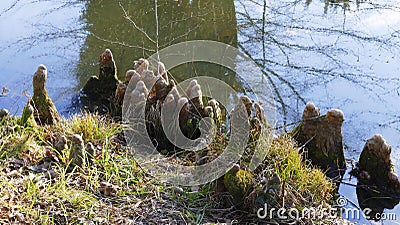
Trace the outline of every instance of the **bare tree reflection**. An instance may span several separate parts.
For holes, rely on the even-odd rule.
[[[78,44],[86,37],[87,33],[82,25],[71,27],[66,24],[62,27],[55,26],[51,24],[37,22],[30,17],[30,25],[34,26],[36,30],[29,36],[21,38],[9,43],[2,43],[5,45],[0,51],[1,52],[9,48],[14,48],[17,52],[24,52],[29,50],[34,47],[44,43],[51,42],[52,40],[63,39],[67,39],[70,41],[64,46],[59,46],[59,49],[66,49],[68,46]],[[63,0],[33,0],[29,1],[15,0],[7,7],[2,11],[0,13],[0,20],[7,20],[7,13],[13,13],[24,7],[29,7],[41,3],[50,3],[52,4],[50,8],[44,8],[40,12],[39,16],[43,18],[63,9],[75,7],[80,7],[85,4],[86,0],[75,0],[71,1]],[[63,57],[61,53],[58,57]],[[36,20],[40,22],[40,19]]]
[[[400,78],[386,78],[376,74],[355,63],[362,53],[360,49],[355,49],[355,44],[367,48],[374,46],[379,49],[397,54],[399,49],[398,30],[385,35],[376,35],[364,32],[347,24],[347,16],[349,9],[353,12],[370,12],[385,8],[395,11],[399,11],[398,6],[360,1],[354,3],[347,1],[322,1],[325,7],[323,15],[307,9],[313,1],[309,0],[305,2],[305,9],[301,9],[304,1],[291,1],[287,2],[240,0],[236,2],[239,8],[238,15],[239,37],[243,37],[239,40],[239,47],[257,62],[263,69],[263,75],[273,84],[283,117],[283,122],[286,123],[287,118],[299,118],[299,110],[297,106],[304,103],[308,100],[307,93],[315,87],[324,87],[337,80],[343,80],[366,91],[369,96],[385,103],[385,96],[381,93],[394,83],[399,86]],[[327,7],[340,7],[344,9],[342,13],[331,12]],[[259,14],[251,10],[255,7],[263,10]],[[331,23],[325,22],[328,17],[337,21]],[[328,11],[333,15],[325,15]],[[262,54],[258,53],[262,48]]]
[[[400,78],[393,76],[384,76],[375,73],[369,64],[381,54],[389,54],[396,60],[399,53],[399,30],[395,27],[388,33],[383,34],[367,32],[350,23],[360,22],[368,14],[389,12],[400,13],[400,7],[392,1],[368,1],[358,0],[354,2],[345,0],[296,0],[278,1],[256,0],[236,0],[233,8],[232,1],[171,1],[159,1],[160,48],[191,38],[220,40],[238,47],[256,61],[263,70],[262,76],[274,88],[276,99],[280,107],[283,123],[299,118],[304,103],[309,100],[315,100],[324,89],[328,90],[333,85],[346,85],[350,88],[356,88],[364,91],[365,97],[381,104],[384,110],[363,111],[373,116],[385,117],[387,119],[379,123],[382,127],[397,128],[399,120],[391,109],[388,97],[394,98],[400,88]],[[65,39],[70,41],[60,48],[60,52],[52,53],[59,57],[65,57],[64,51],[68,51],[68,45],[87,43],[82,49],[79,68],[75,71],[82,87],[84,82],[97,70],[96,60],[98,54],[110,45],[114,47],[121,71],[125,70],[134,58],[145,57],[155,52],[154,1],[130,1],[38,0],[13,0],[0,14],[0,20],[6,19],[8,13],[12,13],[21,7],[32,4],[47,2],[57,3],[54,7],[43,10],[41,15],[45,16],[67,7],[84,6],[82,22],[78,27],[57,27],[50,24],[35,24],[37,31],[29,36],[10,43],[5,43],[0,51],[12,47],[21,52],[25,51],[33,46],[59,39]],[[339,107],[346,102],[354,101],[353,96],[349,95],[335,107]],[[208,7],[195,9],[189,5],[203,4]],[[215,19],[223,17],[224,24],[216,24]],[[113,15],[107,24],[107,14]],[[211,26],[204,26],[205,23],[212,23]],[[312,94],[317,88],[319,94]],[[169,15],[172,11],[178,15]],[[370,57],[370,61],[361,58]]]

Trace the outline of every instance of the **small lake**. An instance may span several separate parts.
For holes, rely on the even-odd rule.
[[[74,102],[79,91],[90,77],[98,73],[98,57],[107,47],[112,50],[118,67],[119,78],[123,80],[125,71],[131,68],[133,60],[156,53],[156,39],[160,49],[182,41],[207,39],[223,42],[236,47],[250,55],[260,66],[266,74],[250,74],[245,83],[217,66],[213,68],[199,64],[181,66],[170,71],[178,82],[198,74],[205,75],[215,74],[238,90],[244,90],[248,87],[272,86],[277,108],[277,125],[289,124],[300,120],[306,101],[313,101],[324,113],[331,108],[341,108],[345,114],[343,133],[346,146],[346,158],[357,160],[366,140],[377,133],[381,133],[393,148],[392,157],[396,171],[400,171],[400,7],[395,0],[352,1],[342,0],[267,1],[257,0],[229,0],[225,1],[209,0],[158,0],[158,39],[153,1],[145,0],[95,1],[67,0],[3,0],[0,9],[0,87],[8,89],[4,97],[0,97],[0,108],[7,108],[14,114],[20,114],[28,96],[32,95],[31,78],[39,64],[45,64],[48,69],[47,88],[59,111],[66,117],[79,111]],[[342,185],[340,192],[357,205],[357,198],[354,187]],[[400,206],[384,212],[396,212],[400,218]],[[396,221],[384,221],[384,224],[396,224]],[[266,83],[259,83],[260,77]]]

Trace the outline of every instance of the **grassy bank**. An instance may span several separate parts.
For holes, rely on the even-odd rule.
[[[270,221],[280,222],[295,222],[293,221],[282,221],[277,218],[260,220],[253,211],[246,211],[221,203],[221,197],[215,195],[215,182],[197,187],[177,187],[162,183],[144,173],[125,149],[121,125],[101,116],[90,114],[81,114],[60,122],[53,126],[44,126],[26,127],[18,126],[18,117],[5,117],[0,122],[0,225],[17,222],[31,224],[137,224],[141,221],[145,224],[251,223]],[[285,194],[283,207],[295,207],[299,209],[320,205],[328,206],[332,201],[334,193],[334,186],[326,178],[322,172],[301,161],[296,145],[288,136],[281,136],[273,141],[266,159],[254,175],[257,181],[276,172],[282,180]],[[81,134],[85,143],[91,142],[94,147],[94,156],[90,165],[69,170],[69,154],[71,138],[73,134]],[[330,224],[338,221],[321,218],[303,218],[297,222],[301,224]],[[64,150],[60,149],[58,141],[63,135],[67,140]]]

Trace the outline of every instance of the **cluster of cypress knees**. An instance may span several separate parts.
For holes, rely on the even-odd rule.
[[[198,123],[203,117],[209,117],[214,120],[217,130],[224,130],[227,114],[225,109],[216,100],[203,98],[201,86],[193,79],[182,96],[176,86],[174,80],[170,79],[163,63],[159,62],[155,71],[149,70],[149,63],[145,58],[135,61],[132,69],[126,72],[125,81],[118,81],[116,65],[111,51],[107,49],[100,55],[99,64],[100,70],[98,76],[91,77],[81,91],[81,102],[97,102],[86,108],[90,111],[117,115],[121,115],[121,109],[124,101],[134,104],[146,101],[146,128],[149,135],[158,145],[160,149],[174,148],[163,133],[160,116],[162,106],[174,108],[178,107],[183,109],[179,113],[179,125],[183,133],[189,138],[194,139],[199,136]],[[320,111],[313,103],[308,102],[304,110],[301,123],[289,132],[302,148],[299,149],[304,152],[303,156],[313,164],[325,171],[327,176],[335,180],[341,180],[346,170],[346,163],[342,135],[342,124],[344,120],[344,115],[342,111],[337,109],[331,109],[325,115],[321,115]],[[360,156],[357,166],[351,173],[358,177],[359,184],[371,185],[391,193],[400,193],[399,178],[395,172],[390,156],[391,148],[381,135],[375,135],[367,141]],[[61,120],[55,106],[50,98],[46,89],[47,70],[44,65],[39,65],[33,77],[33,97],[29,98],[19,121],[20,126],[51,126]],[[85,145],[81,136],[76,134],[71,137],[70,158],[70,166],[82,166],[93,155],[94,147],[90,142]],[[251,129],[260,132],[262,126],[267,123],[261,104],[256,103],[246,96],[241,96],[240,100],[245,106]],[[217,189],[235,192],[235,185],[230,182],[239,176],[248,176],[248,181],[253,180],[250,173],[236,165],[222,178],[217,181]],[[265,183],[260,196],[264,195],[266,199],[271,198],[276,200],[282,198],[281,188],[282,182],[277,174],[273,174]],[[57,143],[65,146],[67,139],[63,136]],[[1,110],[0,114],[1,118],[8,115],[7,110]],[[243,203],[246,196],[239,195],[239,202]],[[247,179],[241,179],[239,183]]]

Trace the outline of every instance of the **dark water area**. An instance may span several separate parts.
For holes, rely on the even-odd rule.
[[[400,94],[400,10],[397,1],[325,1],[321,0],[287,1],[239,0],[234,1],[198,0],[158,0],[158,24],[155,16],[154,1],[144,0],[99,1],[27,0],[4,0],[0,8],[0,88],[6,88],[5,96],[0,98],[0,108],[7,108],[14,114],[20,114],[28,96],[32,95],[31,79],[39,64],[45,64],[48,69],[47,88],[59,111],[66,117],[79,111],[74,102],[79,91],[90,77],[98,74],[98,56],[107,48],[111,49],[117,64],[119,78],[124,79],[126,70],[132,68],[133,60],[148,57],[156,52],[158,43],[160,49],[179,42],[205,39],[223,42],[238,48],[253,58],[262,70],[262,74],[252,73],[252,68],[243,68],[249,71],[244,79],[236,78],[231,71],[219,66],[202,63],[185,64],[170,70],[171,74],[177,82],[198,75],[214,76],[225,81],[240,91],[252,86],[261,100],[265,97],[262,90],[272,88],[277,109],[276,125],[280,126],[300,120],[306,101],[313,101],[324,113],[331,108],[341,108],[345,114],[343,133],[346,146],[345,153],[347,158],[357,161],[366,139],[380,132],[393,147],[392,156],[396,171],[400,171],[400,119],[398,115],[400,111],[399,98]],[[340,192],[358,208],[356,189],[350,185],[341,185]],[[400,218],[400,207],[384,212],[395,212]],[[397,222],[385,220],[378,223],[393,224]],[[355,178],[346,182],[356,184]],[[368,223],[365,219],[359,223]]]
[[[132,68],[134,59],[147,58],[156,52],[158,43],[158,49],[162,49],[171,45],[185,41],[194,40],[211,40],[223,42],[237,47],[237,32],[234,5],[232,1],[158,1],[158,39],[156,29],[156,19],[153,1],[143,0],[131,1],[125,0],[123,1],[90,1],[83,15],[87,24],[87,29],[90,33],[85,40],[84,47],[81,51],[77,75],[80,85],[84,84],[90,75],[97,75],[97,62],[100,49],[110,48],[117,63],[119,79],[124,79],[125,71]],[[191,71],[184,72],[186,68],[176,68],[177,72],[171,71],[175,80],[180,81],[192,76]],[[211,69],[205,70],[201,65],[196,68],[197,73],[205,74]],[[230,83],[234,83],[233,79]]]

